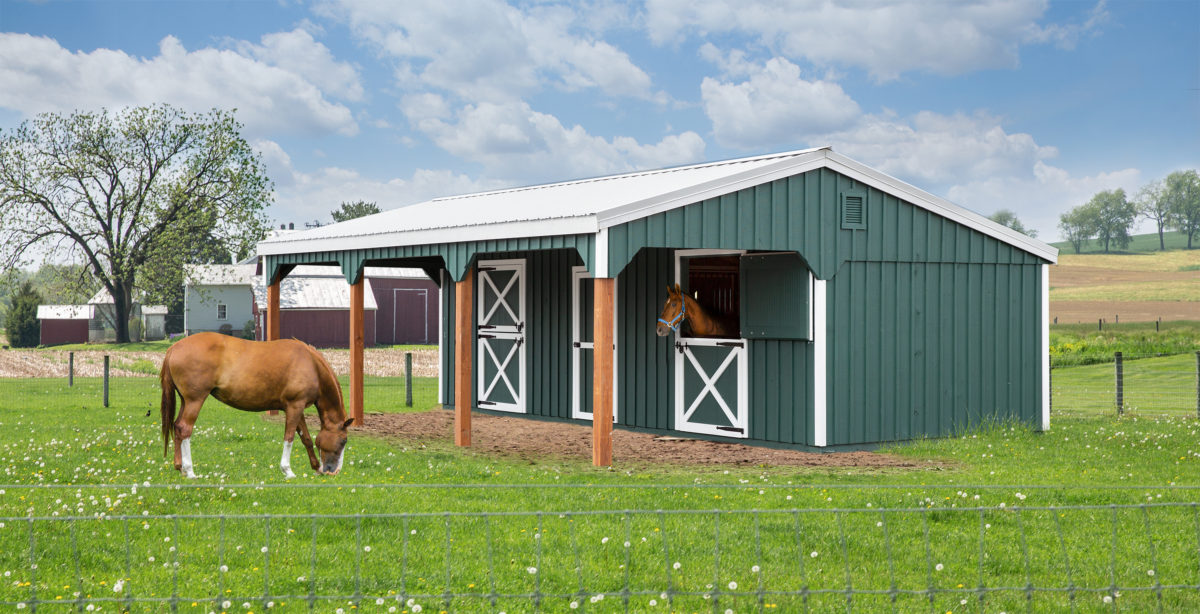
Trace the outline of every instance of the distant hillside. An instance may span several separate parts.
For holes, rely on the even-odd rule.
[[[1121,250],[1113,249],[1110,253],[1145,253],[1159,251],[1159,242],[1157,233],[1135,235],[1129,246]],[[1164,241],[1167,250],[1180,249],[1187,249],[1187,239],[1185,235],[1177,231],[1164,232]],[[1104,254],[1102,242],[1092,240],[1082,248],[1081,254]],[[1064,254],[1075,254],[1074,249],[1069,241],[1050,243]],[[1200,248],[1200,237],[1193,238],[1193,248]]]
[[[1200,249],[1115,254],[1087,254],[1077,255],[1070,251],[1062,251],[1057,265],[1049,267],[1050,305],[1051,316],[1056,323],[1096,323],[1098,319],[1115,322],[1200,320]]]

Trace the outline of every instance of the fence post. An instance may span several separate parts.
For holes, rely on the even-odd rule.
[[[1116,397],[1116,404],[1118,416],[1123,414],[1123,357],[1122,352],[1117,351],[1115,355]]]
[[[69,387],[73,386],[74,364],[74,352],[69,352],[69,370],[68,381]]]
[[[103,406],[107,409],[109,406],[109,384],[110,362],[110,356],[105,354],[103,364]]]
[[[1101,331],[1103,330],[1103,319],[1099,317],[1098,322],[1098,330]]]
[[[404,353],[404,404],[407,407],[413,407],[413,354],[411,350]],[[1200,351],[1195,354],[1200,356]]]

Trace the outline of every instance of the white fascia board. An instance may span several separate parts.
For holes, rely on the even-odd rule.
[[[449,227],[409,231],[308,239],[284,237],[258,243],[259,256],[380,248],[445,243],[452,243],[577,234],[594,234],[600,229],[593,214],[570,217]]]
[[[839,154],[828,150],[826,167],[863,183],[899,197],[939,215],[1042,258],[1052,263],[1057,263],[1059,250],[1045,243],[1022,234],[957,205]]]
[[[599,212],[597,216],[600,227],[610,227],[733,192],[825,166],[826,149],[817,149],[768,165],[738,174],[725,177]]]

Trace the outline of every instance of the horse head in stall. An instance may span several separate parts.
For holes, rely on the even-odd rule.
[[[283,340],[264,342],[248,341],[215,333],[199,333],[185,338],[171,346],[164,359],[160,375],[162,390],[161,417],[165,456],[173,436],[175,442],[174,467],[190,478],[194,478],[190,441],[193,428],[204,401],[210,395],[229,406],[246,411],[282,410],[286,412],[283,451],[280,467],[287,478],[296,477],[289,465],[294,434],[299,430],[313,470],[326,474],[336,474],[342,466],[349,428],[354,418],[347,419],[340,385],[332,369],[322,355],[310,346],[297,340]],[[316,407],[322,425],[314,444],[320,455],[319,460],[302,413],[310,404]],[[176,394],[182,401],[182,409],[176,418]]]
[[[658,321],[656,331],[658,336],[666,336],[673,332],[679,333],[680,328],[686,321],[692,335],[703,337],[713,337],[728,338],[737,336],[737,326],[727,319],[711,312],[698,303],[694,298],[682,292],[680,285],[676,284],[673,286],[667,285],[668,295]]]

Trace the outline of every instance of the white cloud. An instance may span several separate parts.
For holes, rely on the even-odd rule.
[[[318,13],[347,22],[356,36],[370,42],[381,54],[398,62],[395,73],[402,86],[432,88],[449,92],[469,101],[511,102],[549,85],[570,91],[596,89],[610,96],[623,96],[664,101],[665,95],[651,91],[651,78],[618,48],[594,36],[595,22],[587,22],[588,15],[597,15],[601,23],[620,22],[620,13],[610,6],[578,11],[563,7],[538,5],[524,10],[496,0],[401,3],[387,2],[352,2],[333,0],[318,6]]]
[[[1019,176],[1001,176],[982,179],[951,187],[945,195],[949,200],[984,215],[989,215],[1002,208],[1013,210],[1026,226],[1038,230],[1040,240],[1051,242],[1060,239],[1060,232],[1057,226],[1061,214],[1090,200],[1097,192],[1122,188],[1131,196],[1144,183],[1140,169],[1130,168],[1075,178],[1065,170],[1037,161],[1030,174]]]
[[[441,148],[458,157],[483,165],[489,176],[504,178],[521,183],[608,174],[638,169],[667,166],[697,161],[702,158],[705,147],[703,139],[692,131],[667,136],[655,144],[641,144],[634,138],[618,136],[610,140],[589,134],[581,125],[566,127],[554,116],[535,111],[523,102],[504,104],[486,102],[461,108],[452,119],[431,114],[409,116],[415,125]],[[422,104],[413,106],[424,111],[437,105]]]
[[[863,116],[852,128],[818,137],[842,153],[862,161],[882,171],[918,184],[947,185],[999,176],[1027,176],[1039,161],[1058,155],[1055,148],[1037,144],[1029,133],[1006,133],[999,118],[982,113],[946,115],[925,111],[906,119],[898,118],[888,114]]]
[[[266,64],[278,67],[301,77],[318,87],[326,95],[352,101],[362,100],[363,90],[357,70],[350,64],[336,61],[328,48],[314,39],[310,33],[302,28],[291,31],[266,34],[261,39],[261,45],[255,45],[247,41],[229,41],[243,55],[255,58]]]
[[[717,58],[727,73],[748,75],[746,80],[736,83],[705,77],[700,87],[706,115],[712,120],[715,138],[722,144],[745,149],[759,148],[802,140],[811,135],[827,133],[844,128],[860,115],[860,107],[837,83],[823,80],[810,81],[802,78],[799,67],[783,58],[772,58],[763,65],[749,65],[736,53],[726,58]]]
[[[378,179],[364,176],[356,170],[332,166],[320,168],[311,172],[303,172],[293,168],[290,156],[275,142],[268,140],[257,140],[252,144],[261,154],[269,175],[276,180],[276,200],[268,213],[278,222],[294,222],[298,224],[315,220],[330,223],[330,212],[337,209],[341,202],[363,200],[376,203],[383,211],[443,196],[471,193],[509,186],[495,181],[475,179],[463,174],[448,170],[432,169],[416,169],[410,176],[385,179]]]
[[[356,134],[359,128],[348,107],[327,100],[321,88],[298,73],[234,51],[208,48],[188,52],[176,37],[166,36],[160,43],[158,56],[141,59],[116,50],[98,49],[91,52],[70,52],[52,39],[21,34],[0,33],[0,105],[29,116],[42,112],[58,112],[167,102],[194,111],[205,111],[214,107],[238,109],[238,119],[244,123],[248,133]],[[261,48],[264,55],[270,45],[280,45],[280,40]]]
[[[1107,18],[1102,1],[1081,24],[1039,24],[1047,9],[1048,0],[987,0],[944,2],[902,0],[897,2],[837,3],[818,0],[784,3],[773,0],[648,0],[644,18],[651,40],[659,44],[677,44],[693,32],[702,38],[724,33],[742,33],[756,37],[761,45],[790,58],[802,58],[817,64],[861,67],[880,80],[894,79],[906,71],[917,70],[953,75],[981,69],[1015,67],[1018,62],[1021,44],[1052,42],[1067,48],[1082,35],[1094,32]]]

